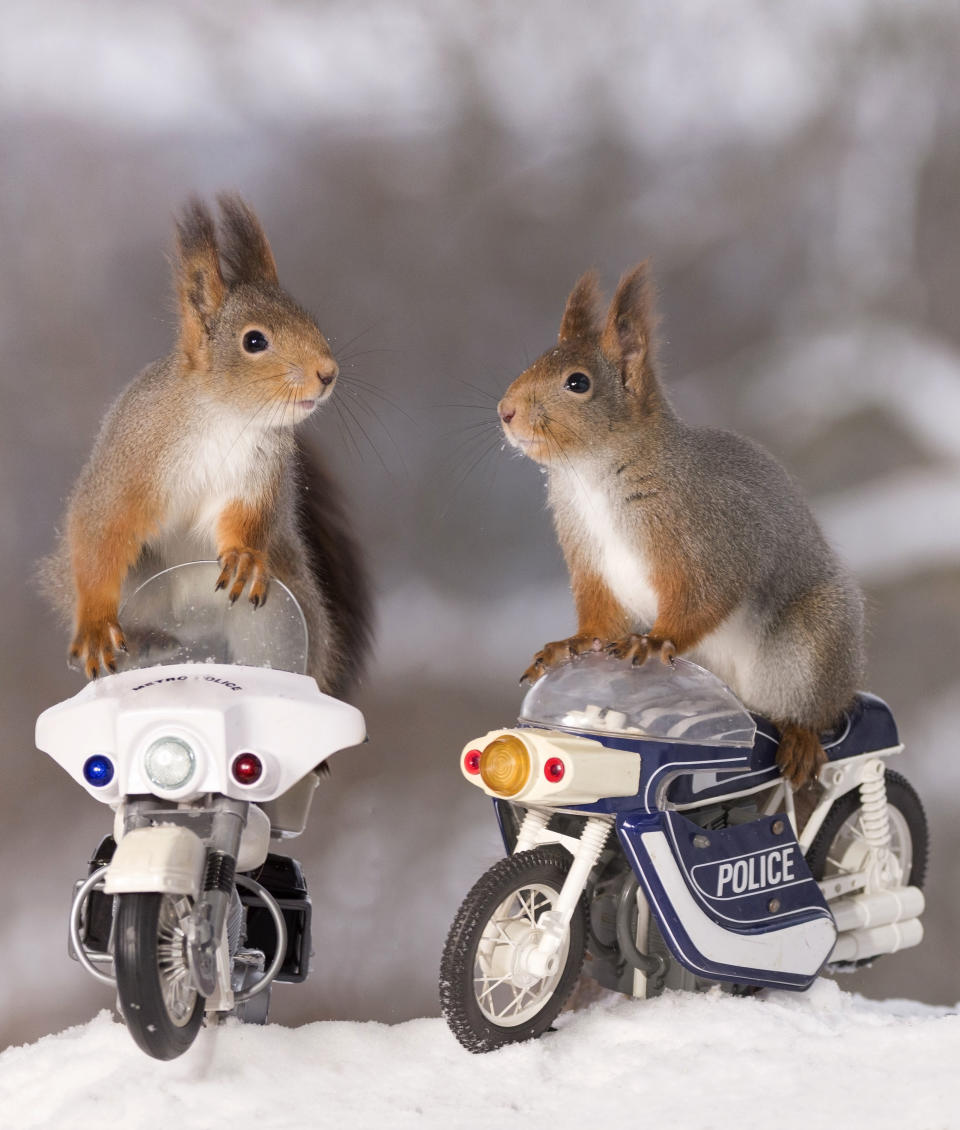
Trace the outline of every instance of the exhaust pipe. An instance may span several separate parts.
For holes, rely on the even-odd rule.
[[[923,937],[923,927],[919,920],[925,906],[924,893],[916,886],[893,888],[872,893],[838,899],[829,904],[837,925],[839,936],[828,962],[854,962],[918,945]]]
[[[885,926],[920,917],[925,907],[924,893],[915,886],[891,888],[868,894],[838,899],[828,904],[835,919],[838,931],[842,936],[845,932]]]
[[[852,930],[839,936],[827,963],[851,962],[870,958],[918,945],[923,939],[923,926],[916,917],[908,920],[876,927]]]

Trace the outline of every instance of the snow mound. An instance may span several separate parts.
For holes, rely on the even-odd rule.
[[[532,1118],[554,1130],[595,1125],[604,1117],[665,1130],[677,1127],[764,1127],[933,1128],[960,1127],[960,1016],[950,1010],[903,1001],[873,1002],[841,991],[833,982],[819,980],[806,995],[772,992],[750,998],[672,993],[649,1003],[610,997],[581,1012],[562,1016],[556,1034],[479,1057],[463,1051],[441,1020],[423,1019],[392,1026],[374,1023],[319,1022],[298,1029],[233,1025],[202,1031],[196,1045],[181,1059],[165,1065],[145,1058],[106,1010],[89,1023],[0,1054],[0,1106],[4,1124],[23,1130],[121,1126],[125,1130],[161,1127],[206,1130],[215,1125],[266,1130],[336,1127],[447,1128],[529,1127]]]

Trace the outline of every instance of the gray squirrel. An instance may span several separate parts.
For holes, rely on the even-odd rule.
[[[116,669],[117,652],[126,646],[117,618],[120,597],[137,581],[166,566],[202,557],[217,557],[222,568],[216,587],[226,589],[224,600],[236,601],[244,591],[255,606],[265,600],[271,575],[287,583],[304,609],[310,637],[308,668],[324,692],[342,696],[358,677],[369,645],[371,614],[367,576],[334,481],[293,432],[331,395],[340,369],[315,320],[280,287],[274,257],[257,217],[239,196],[220,195],[220,227],[201,200],[191,200],[178,219],[173,264],[179,314],[179,338],[169,355],[147,367],[127,385],[106,414],[92,452],[70,496],[63,533],[55,553],[42,564],[41,581],[57,608],[74,625],[69,657],[90,678]]]
[[[773,719],[782,734],[777,757],[782,772],[798,787],[813,779],[826,758],[818,735],[838,721],[860,684],[863,664],[863,598],[856,582],[828,544],[793,479],[761,446],[728,431],[687,425],[674,412],[657,377],[653,288],[645,262],[623,277],[604,319],[596,274],[590,271],[578,281],[567,302],[557,343],[514,380],[498,406],[507,441],[547,470],[549,505],[570,576],[578,622],[575,636],[545,644],[523,676],[532,682],[550,667],[598,647],[635,664],[657,655],[665,662],[681,651],[722,678],[750,708]]]

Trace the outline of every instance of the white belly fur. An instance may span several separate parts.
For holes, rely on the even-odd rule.
[[[594,488],[578,475],[571,475],[569,480],[577,512],[589,536],[589,541],[594,551],[594,567],[603,577],[618,602],[631,613],[638,627],[649,629],[655,620],[657,612],[657,596],[651,584],[649,565],[641,549],[624,539],[618,528],[616,517],[604,492]]]
[[[756,625],[746,608],[741,606],[728,616],[719,627],[707,636],[689,652],[687,657],[709,670],[734,690],[742,700],[756,709],[764,709],[756,696],[765,699]]]
[[[267,457],[262,447],[271,439],[241,416],[228,416],[212,427],[200,428],[182,438],[183,449],[179,457],[171,461],[171,473],[176,475],[176,481],[170,483],[167,493],[178,504],[167,516],[166,528],[161,534],[161,541],[173,543],[180,541],[206,548],[208,555],[216,550],[216,525],[221,512],[232,500],[257,498],[263,489],[260,480]]]

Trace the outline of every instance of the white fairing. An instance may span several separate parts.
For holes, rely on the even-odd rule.
[[[72,698],[45,711],[36,722],[36,743],[94,797],[109,804],[128,794],[152,794],[183,801],[210,792],[261,803],[278,797],[333,753],[365,741],[365,724],[358,709],[320,692],[313,678],[284,670],[203,663],[170,665],[128,671],[91,682]],[[192,776],[178,789],[162,789],[149,780],[144,770],[144,754],[153,741],[171,735],[189,743],[197,758]],[[253,752],[263,762],[263,774],[255,784],[241,785],[229,773],[234,758],[242,752]],[[92,754],[107,755],[116,767],[113,779],[106,786],[91,786],[83,776],[83,765]]]

